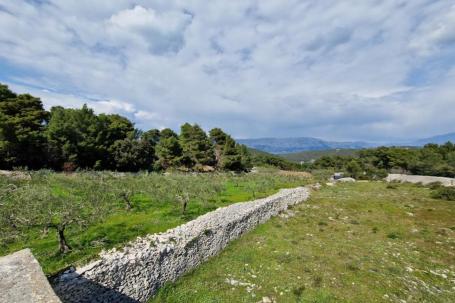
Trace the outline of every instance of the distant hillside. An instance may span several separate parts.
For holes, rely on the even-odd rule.
[[[312,160],[316,160],[324,156],[355,156],[360,149],[330,149],[332,150],[310,151],[306,151],[294,153],[284,154],[280,154],[280,156],[290,161],[297,162],[302,162],[300,161],[308,162]]]
[[[453,143],[455,143],[455,131],[454,133],[450,133],[436,136],[431,137],[417,140],[412,142],[410,145],[418,146],[422,146],[428,143],[444,144],[445,143],[449,141]]]
[[[309,151],[324,151],[340,149],[341,150],[352,150],[376,147],[383,145],[384,146],[422,146],[428,143],[444,144],[448,141],[455,143],[455,132],[442,135],[435,136],[427,138],[397,142],[382,143],[378,143],[359,141],[344,142],[342,141],[331,141],[310,137],[280,138],[273,138],[237,139],[238,142],[254,149],[274,154],[291,154]],[[306,160],[307,158],[319,155],[318,153],[314,154],[310,154],[298,156],[298,160],[303,156]],[[349,151],[344,152],[349,154]]]
[[[247,139],[237,139],[238,142],[252,148],[274,154],[284,154],[305,151],[325,150],[334,149],[359,149],[376,146],[375,144],[357,141],[355,142],[348,142],[326,141],[321,139],[309,137],[302,137],[298,138],[269,138]]]

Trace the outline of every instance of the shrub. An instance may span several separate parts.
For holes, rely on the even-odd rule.
[[[346,166],[346,170],[348,173],[350,177],[358,179],[362,174],[362,168],[359,163],[355,160],[354,159],[349,162],[348,162]]]
[[[365,178],[371,180],[380,180],[385,178],[388,174],[387,170],[383,169],[379,169],[374,167],[368,167],[365,171]]]
[[[388,183],[386,187],[388,189],[396,189],[398,188],[398,184],[396,183]]]
[[[442,187],[438,189],[437,189],[432,193],[432,197],[438,199],[440,199],[450,201],[455,201],[455,187]]]
[[[443,186],[441,182],[432,182],[427,185],[430,189],[435,190],[442,188]]]
[[[392,233],[387,234],[387,238],[392,239],[399,239],[400,237],[399,233],[395,232],[390,232]]]

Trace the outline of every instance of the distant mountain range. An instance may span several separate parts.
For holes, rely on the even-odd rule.
[[[236,140],[240,143],[252,148],[274,154],[281,154],[294,153],[304,151],[331,150],[334,149],[362,149],[386,145],[387,146],[422,146],[428,143],[433,143],[442,144],[448,141],[455,142],[455,133],[446,134],[417,140],[390,143],[389,144],[358,141],[348,142],[328,141],[321,139],[310,137],[271,138],[241,139]]]
[[[445,143],[449,141],[455,144],[455,131],[454,133],[450,133],[442,135],[435,136],[427,138],[417,140],[413,141],[411,145],[414,146],[422,146],[428,143],[444,144]]]
[[[293,153],[296,152],[312,150],[346,149],[359,149],[377,146],[367,142],[346,142],[326,141],[321,139],[309,137],[300,137],[298,138],[268,138],[246,139],[238,139],[237,142],[238,142],[252,148],[263,151],[275,154]]]

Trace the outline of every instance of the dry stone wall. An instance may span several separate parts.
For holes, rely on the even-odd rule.
[[[231,241],[293,205],[306,200],[309,196],[309,190],[303,187],[291,189],[284,189],[272,196],[254,201],[234,204],[206,214],[192,221],[163,233],[141,237],[132,242],[121,250],[112,250],[101,254],[100,259],[76,270],[68,270],[53,280],[53,288],[63,302],[146,302],[166,282],[173,281],[220,251]]]

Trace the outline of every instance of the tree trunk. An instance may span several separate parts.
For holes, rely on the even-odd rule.
[[[49,226],[44,226],[42,233],[41,238],[45,238],[48,234],[49,230]]]
[[[184,214],[186,213],[187,204],[187,201],[186,200],[184,201],[182,207],[183,205],[182,214]]]
[[[70,251],[71,249],[71,248],[67,242],[64,234],[65,226],[59,227],[61,226],[57,227],[59,242],[59,251],[62,253],[66,253]]]
[[[127,211],[131,210],[132,209],[132,205],[130,200],[128,199],[126,199],[127,208],[126,206]]]
[[[129,198],[130,194],[128,193],[122,193],[121,195],[123,199],[126,204],[126,210],[129,211],[132,209],[132,204]]]
[[[215,149],[216,166],[217,167],[221,167],[221,159],[222,161],[221,157],[222,153],[221,147],[217,146]]]

